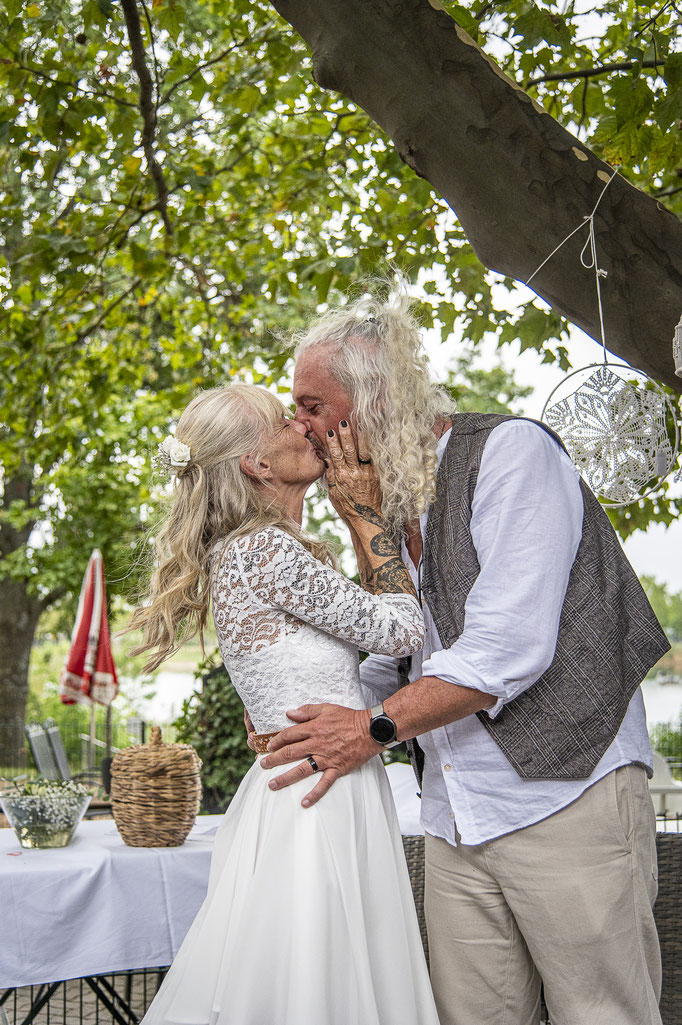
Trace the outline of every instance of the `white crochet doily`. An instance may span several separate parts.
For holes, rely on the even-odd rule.
[[[581,368],[568,375],[551,393],[543,409],[542,418],[561,438],[573,460],[588,484],[604,503],[613,507],[627,505],[654,491],[676,463],[679,438],[676,413],[671,401],[662,389],[648,377],[625,364],[604,362]]]

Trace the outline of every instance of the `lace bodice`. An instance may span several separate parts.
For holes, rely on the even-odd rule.
[[[404,594],[371,595],[332,568],[319,562],[301,543],[279,528],[269,527],[227,544],[217,544],[212,555],[211,576],[213,612],[220,649],[228,672],[258,732],[271,732],[291,725],[285,711],[305,703],[332,702],[356,708],[364,707],[358,672],[358,650],[402,656],[422,649],[425,630],[420,606],[414,597]]]

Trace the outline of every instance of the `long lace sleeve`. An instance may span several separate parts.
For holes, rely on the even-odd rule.
[[[400,656],[421,650],[424,640],[424,625],[421,607],[412,595],[391,593],[375,595],[365,591],[331,567],[322,564],[295,539],[286,533],[275,528],[266,528],[236,542],[233,547],[241,578],[263,610],[276,609],[315,626],[332,635],[352,642],[364,651]]]

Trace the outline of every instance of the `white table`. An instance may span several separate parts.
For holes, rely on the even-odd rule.
[[[82,821],[71,843],[63,849],[27,850],[20,847],[12,829],[0,829],[0,989],[4,989],[139,968],[170,965],[205,896],[214,835],[222,816],[201,816],[183,846],[174,848],[135,848],[124,845],[112,820]]]
[[[112,820],[82,821],[71,843],[65,848],[46,850],[22,850],[12,829],[0,829],[0,990],[128,970],[170,965],[206,894],[213,840],[222,816],[200,816],[182,847],[170,848],[138,848],[125,846]],[[408,835],[424,833],[419,824],[420,803],[412,769],[403,763],[387,766],[402,833]]]

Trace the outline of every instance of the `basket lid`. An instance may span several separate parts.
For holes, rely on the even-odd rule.
[[[172,771],[176,769],[185,773],[190,766],[198,772],[202,763],[192,745],[181,743],[162,743],[162,729],[158,726],[151,727],[149,742],[123,749],[117,752],[112,763],[112,774],[121,769],[133,769],[143,771],[150,769]]]

